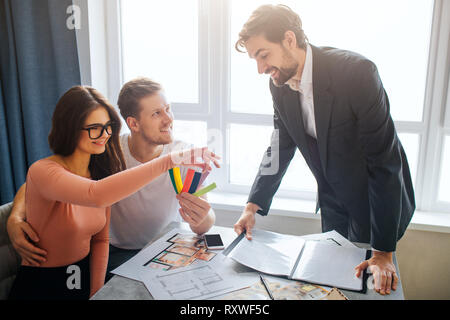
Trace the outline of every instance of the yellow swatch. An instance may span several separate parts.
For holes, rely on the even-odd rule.
[[[174,178],[178,194],[180,193],[183,187],[183,183],[181,178],[180,169],[179,167],[174,167],[173,170]]]

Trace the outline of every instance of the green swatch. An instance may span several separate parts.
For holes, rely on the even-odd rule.
[[[203,195],[212,190],[216,188],[216,183],[213,183],[201,189],[194,193],[192,194],[195,196],[199,196]]]
[[[178,194],[178,190],[177,190],[175,181],[174,176],[173,169],[169,169],[169,173],[172,184],[176,193]]]

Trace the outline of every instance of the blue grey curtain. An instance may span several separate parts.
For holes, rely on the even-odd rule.
[[[80,84],[80,76],[75,31],[68,28],[66,22],[70,15],[66,13],[68,7],[72,4],[72,0],[0,0],[0,203],[3,204],[12,200],[17,190],[25,181],[28,167],[37,160],[51,154],[47,139],[51,126],[51,118],[56,102],[63,93],[74,85]]]

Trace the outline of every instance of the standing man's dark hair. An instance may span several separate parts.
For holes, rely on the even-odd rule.
[[[251,37],[259,35],[264,35],[269,42],[281,43],[285,36],[285,32],[289,30],[295,33],[297,44],[299,48],[306,49],[307,38],[302,28],[302,22],[298,14],[288,7],[289,6],[278,4],[280,5],[263,5],[256,9],[244,25],[239,35],[239,38],[235,45],[236,51],[245,52],[240,49],[245,47],[245,42]]]

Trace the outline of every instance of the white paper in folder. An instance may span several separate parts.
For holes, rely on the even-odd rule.
[[[291,273],[295,265],[297,258],[303,247],[305,240],[295,236],[285,235],[267,231],[254,229],[252,233],[252,240],[250,241],[244,237],[227,256],[238,262],[256,270],[273,275],[281,275],[286,276]]]
[[[364,260],[366,256],[366,250],[358,248],[349,248],[341,246],[333,246],[328,244],[312,241],[307,241],[301,254],[299,262],[295,270],[292,274],[290,278],[298,280],[336,287],[345,289],[361,291],[363,284],[360,277],[356,278],[354,268]]]
[[[355,247],[351,244],[346,246],[333,244],[322,236],[310,236],[311,240],[307,241],[299,237],[287,235],[261,230],[253,230],[251,242],[244,237],[235,239],[238,241],[233,248],[227,249],[227,256],[240,263],[256,270],[269,274],[289,277],[293,279],[351,290],[359,291],[363,289],[362,276],[356,279],[354,268],[366,258],[366,250]]]

